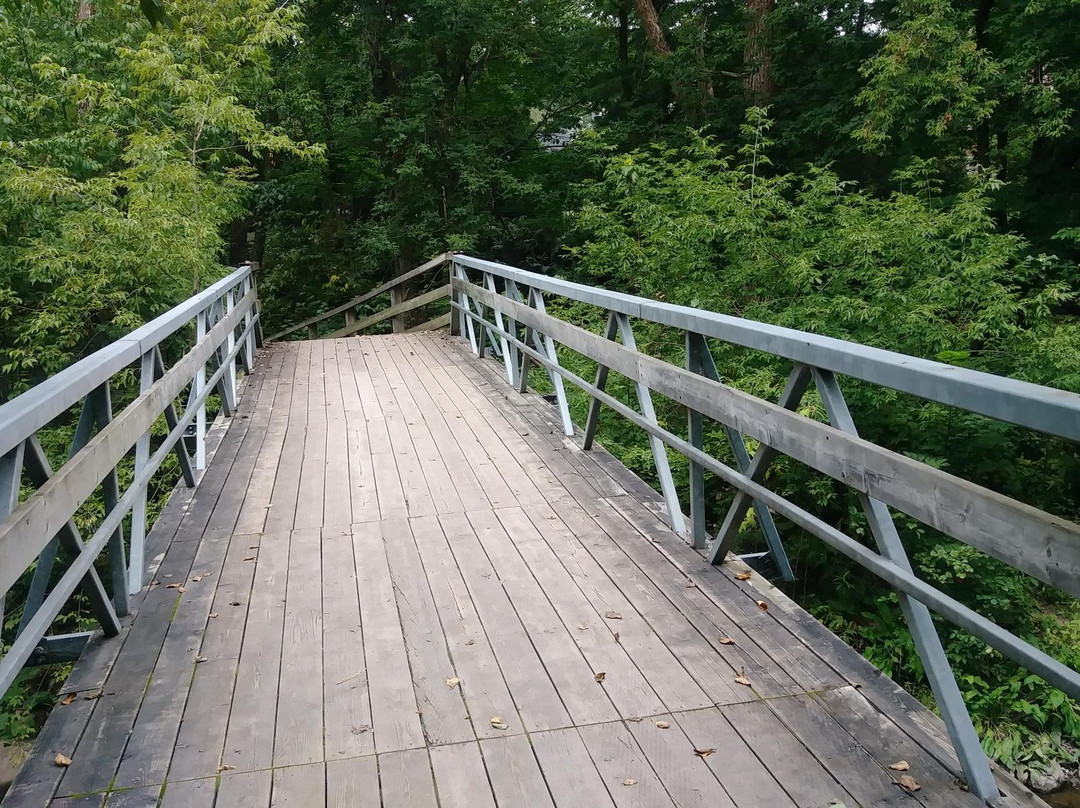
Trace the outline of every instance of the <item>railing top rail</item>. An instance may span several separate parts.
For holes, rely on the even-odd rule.
[[[146,352],[177,331],[231,287],[240,283],[253,272],[250,265],[243,265],[222,279],[123,337],[82,359],[0,406],[0,456],[4,455],[28,437],[60,415],[122,369],[136,361]]]
[[[290,335],[302,329],[342,313],[433,269],[450,260],[452,254],[448,252],[438,255],[427,262],[363,294],[327,311],[314,316],[289,327],[268,337],[267,341],[274,341]]]
[[[802,331],[581,284],[466,255],[453,254],[453,260],[463,266],[618,313],[693,332],[911,394],[924,399],[956,407],[1057,436],[1080,441],[1080,395],[1014,379]]]

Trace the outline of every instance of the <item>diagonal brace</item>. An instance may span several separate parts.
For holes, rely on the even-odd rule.
[[[999,797],[998,788],[964,702],[930,613],[926,606],[903,592],[897,591],[900,606],[956,751],[969,786],[976,795],[987,801]],[[883,556],[906,572],[914,572],[887,505],[860,492],[859,499],[878,547]],[[857,429],[839,385],[831,371],[813,368],[813,377],[831,424],[842,431],[857,437]]]
[[[771,512],[763,503],[753,499],[753,507],[772,560],[784,581],[794,581],[794,574]],[[717,382],[721,381],[715,362],[705,337],[699,334],[687,332],[687,358],[689,369]],[[747,450],[743,436],[739,431],[727,425],[722,425],[740,472],[746,474],[753,463]],[[692,513],[692,522],[696,541],[698,535],[704,536],[703,492],[699,503],[700,515]],[[701,466],[691,463],[692,481],[703,488],[703,470]],[[700,413],[691,412],[691,430],[697,429],[701,440]]]
[[[728,553],[733,551],[739,528],[754,499],[744,491],[737,492],[720,529],[710,546],[708,559],[711,564],[722,563]],[[810,371],[805,365],[797,364],[792,370],[778,403],[787,410],[794,410],[802,400],[810,380]],[[753,482],[760,483],[764,478],[770,464],[777,454],[776,450],[766,444],[761,444],[744,473]]]

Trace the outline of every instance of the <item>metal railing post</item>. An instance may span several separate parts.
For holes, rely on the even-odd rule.
[[[235,408],[237,389],[237,379],[235,358],[227,359],[226,383],[232,408]],[[226,295],[226,315],[231,314],[235,307],[235,292],[234,288],[228,288]],[[230,329],[226,339],[226,357],[231,356],[235,345],[235,329]]]
[[[586,451],[591,449],[597,432],[601,402],[597,397],[593,396],[590,401],[584,432],[583,447]],[[614,340],[618,332],[618,319],[614,312],[609,310],[604,335],[607,340]],[[605,390],[610,368],[599,362],[594,384],[601,391]]]
[[[147,525],[147,487],[143,486],[139,490],[132,511],[128,579],[128,590],[130,594],[135,594],[143,588],[144,547]],[[155,380],[155,355],[153,349],[144,353],[141,360],[140,395],[145,394],[152,386]],[[149,429],[137,439],[135,454],[135,474],[137,478],[149,462],[151,433]]]
[[[196,420],[196,469],[200,471],[204,470],[206,466],[206,409],[205,400],[198,405]],[[196,346],[207,336],[207,310],[203,309],[198,312],[196,323]],[[201,362],[195,373],[193,391],[196,397],[200,396],[206,384],[206,364]]]

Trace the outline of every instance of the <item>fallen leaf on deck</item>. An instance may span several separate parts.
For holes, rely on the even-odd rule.
[[[604,681],[606,675],[605,672],[597,672],[595,675],[595,681],[600,682]]]
[[[643,719],[640,717],[628,717],[628,718],[624,720],[635,723],[640,723]]]
[[[76,700],[77,694],[73,692],[66,695],[60,700],[60,705],[65,706],[69,705]]]
[[[736,643],[731,637],[723,636],[719,638],[718,642],[723,645],[731,645]]]
[[[245,562],[248,561],[255,561],[257,558],[257,556],[253,555],[252,556],[248,556],[243,559]]]
[[[84,700],[95,700],[101,698],[103,695],[103,691],[100,690],[93,693],[87,694],[89,695],[84,696]]]
[[[605,612],[605,618],[613,620],[622,620],[622,615],[618,612],[613,610],[609,610]]]
[[[202,580],[202,576],[197,575],[193,577],[192,577],[191,581],[196,583],[201,581]]]
[[[242,602],[238,601],[234,601],[230,602],[231,607],[232,606],[239,606],[243,605]]]
[[[196,663],[203,663],[209,660],[208,659],[208,658],[204,656],[198,656],[194,659]]]
[[[921,789],[920,785],[914,778],[909,775],[902,775],[898,780],[899,785],[910,792],[914,792]]]
[[[735,677],[734,681],[741,685],[747,686],[751,686],[751,681],[746,677],[744,668],[740,668],[739,674]]]
[[[169,589],[177,589],[181,588],[181,584],[179,583],[169,583],[171,584],[167,584],[166,588]]]
[[[908,771],[910,767],[906,760],[900,760],[890,765],[889,768],[895,771],[901,772]]]
[[[668,729],[671,725],[665,721],[656,721],[656,727],[662,729]]]
[[[588,630],[589,626],[586,622],[582,622],[576,626],[577,630],[582,631]]]
[[[698,585],[694,581],[690,580],[686,580],[683,584],[683,588],[694,588]]]
[[[707,757],[716,751],[714,748],[694,748],[694,754],[699,757],[703,758]]]
[[[614,639],[616,643],[620,643],[620,634],[617,630],[614,633]]]
[[[176,591],[180,594],[184,594],[186,591],[186,587],[182,585],[176,587]]]
[[[756,601],[758,607],[763,610],[768,610],[768,603],[762,600]]]
[[[506,724],[501,716],[495,716],[491,718],[490,723],[493,728],[503,730],[508,729],[508,724]]]
[[[622,782],[622,786],[631,786],[636,785],[637,781],[631,778],[625,778]]]
[[[466,647],[467,646],[471,646],[475,644],[475,640],[474,639],[470,639],[465,642]]]
[[[209,614],[209,619],[214,619],[218,617],[218,613],[217,612],[213,612]]]
[[[54,765],[61,767],[66,767],[70,766],[72,762],[71,758],[66,756],[61,753],[57,753],[54,759]]]
[[[458,686],[460,683],[460,677],[452,677],[445,679],[445,683],[448,687],[452,688]]]
[[[752,573],[748,572],[744,572],[742,573],[736,573],[734,577],[738,580],[743,581],[748,580],[752,577]]]
[[[233,770],[237,767],[225,764],[218,767],[218,772],[229,771]]]

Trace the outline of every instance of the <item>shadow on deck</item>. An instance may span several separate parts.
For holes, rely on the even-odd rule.
[[[207,471],[194,491],[178,489],[151,534],[154,581],[136,600],[120,641],[92,641],[67,685],[77,698],[56,708],[4,806],[161,806],[168,808],[299,806],[706,806],[982,806],[958,785],[959,766],[940,721],[792,602],[737,562],[714,568],[664,525],[659,496],[603,450],[585,453],[561,433],[556,413],[536,394],[519,394],[445,335],[428,333],[272,344],[264,351]],[[1008,804],[1043,804],[1005,777]],[[57,752],[72,758],[67,769],[54,764]]]

